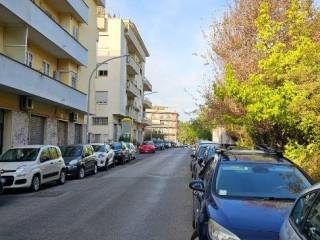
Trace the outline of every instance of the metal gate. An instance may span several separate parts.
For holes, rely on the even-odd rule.
[[[29,144],[33,145],[34,144],[44,144],[44,128],[45,118],[37,116],[32,115],[30,119],[30,130],[29,137],[30,135]]]
[[[4,127],[4,111],[2,110],[0,110],[0,155],[2,152],[3,147],[3,143]]]
[[[68,141],[67,142],[68,134],[68,127],[67,122],[62,121],[58,121],[58,145],[60,146],[67,145]]]
[[[82,142],[82,125],[78,124],[75,124],[75,144],[81,144]]]

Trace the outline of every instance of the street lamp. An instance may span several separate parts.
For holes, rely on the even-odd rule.
[[[100,66],[105,64],[113,60],[119,59],[122,58],[130,56],[127,53],[126,55],[116,56],[118,57],[113,57],[102,62],[98,63],[97,64],[95,68],[93,69],[89,78],[88,85],[88,90],[87,107],[87,133],[88,143],[90,143],[89,129],[90,113],[90,103],[91,85],[91,81],[93,76],[96,72],[97,70]]]

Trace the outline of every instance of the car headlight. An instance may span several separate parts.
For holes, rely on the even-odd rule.
[[[77,165],[78,161],[79,160],[71,160],[69,163],[69,165],[74,165],[72,166]]]
[[[212,240],[239,240],[241,239],[234,234],[217,223],[212,220],[209,220],[208,229],[209,235],[211,239]]]
[[[30,172],[30,167],[26,166],[21,166],[16,169],[16,173],[18,174],[18,178],[20,176],[24,176],[26,175],[29,170]]]

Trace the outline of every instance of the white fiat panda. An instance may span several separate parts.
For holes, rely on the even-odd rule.
[[[52,181],[56,181],[60,184],[64,184],[66,179],[66,167],[59,148],[55,146],[47,145],[31,145],[29,146],[17,147],[9,149],[0,156],[0,167],[1,179],[4,189],[13,188],[28,188],[32,191],[39,191],[41,184],[47,183]]]

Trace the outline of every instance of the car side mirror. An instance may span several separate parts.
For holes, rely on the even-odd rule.
[[[195,158],[195,154],[193,152],[190,156],[191,158]]]
[[[189,188],[195,191],[201,192],[205,192],[204,185],[203,181],[201,180],[195,180],[191,182],[190,181]]]

